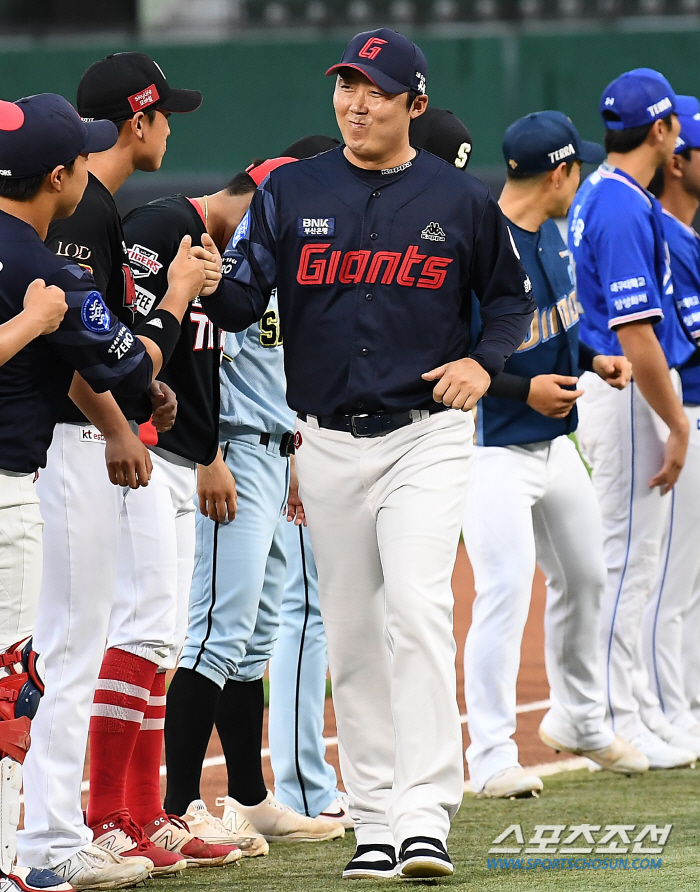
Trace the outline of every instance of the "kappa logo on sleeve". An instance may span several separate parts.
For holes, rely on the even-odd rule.
[[[128,249],[129,261],[135,278],[143,278],[159,272],[163,265],[158,260],[158,253],[138,244],[135,244]]]
[[[335,236],[335,229],[336,217],[319,217],[315,218],[305,217],[298,217],[297,224],[297,233],[299,237],[320,236]]]
[[[83,303],[81,309],[81,318],[85,327],[89,330],[96,333],[107,331],[111,328],[111,319],[110,314],[99,292],[93,291],[88,294]]]

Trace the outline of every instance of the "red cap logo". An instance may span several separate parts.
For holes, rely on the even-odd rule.
[[[388,41],[377,37],[373,37],[367,40],[367,41],[358,54],[359,57],[366,58],[372,60],[380,53],[383,47]]]
[[[153,105],[160,97],[155,85],[154,83],[140,92],[128,97],[128,99],[131,109],[135,112],[141,111],[144,108]]]

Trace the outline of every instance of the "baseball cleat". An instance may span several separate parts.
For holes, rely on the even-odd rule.
[[[366,878],[371,879],[386,878],[395,876],[398,870],[395,847],[391,845],[383,844],[366,844],[357,846],[354,856],[343,870],[342,877],[346,879],[359,879]]]
[[[328,821],[340,822],[346,830],[354,830],[354,822],[349,813],[349,797],[347,793],[343,792],[339,792],[337,796],[316,818]]]
[[[268,791],[266,798],[256,806],[245,806],[230,797],[226,797],[236,812],[250,821],[268,842],[302,842],[321,841],[342,838],[345,832],[343,825],[339,822],[307,817],[299,814],[290,808],[277,802],[272,793]]]
[[[31,868],[15,866],[9,874],[0,873],[0,892],[73,892],[73,886],[52,870],[48,869]]]
[[[195,836],[190,832],[186,822],[175,816],[169,816],[164,813],[157,817],[143,828],[145,834],[156,846],[185,857],[188,868],[199,867],[225,866],[240,860],[242,856],[241,849],[235,845],[210,844]]]
[[[602,748],[590,750],[574,747],[570,747],[554,739],[540,727],[538,731],[538,735],[543,743],[558,752],[565,752],[585,757],[597,764],[603,769],[615,773],[631,776],[645,773],[650,767],[649,760],[639,749],[617,735],[611,744]]]
[[[134,822],[126,811],[118,811],[108,816],[92,827],[94,838],[94,844],[107,851],[126,859],[134,857],[146,857],[153,863],[152,876],[173,875],[187,868],[187,860],[182,854],[168,851],[156,845],[145,835],[140,827]]]
[[[434,837],[410,837],[401,844],[399,858],[399,875],[408,878],[433,878],[453,875],[454,869],[452,863],[442,842]]]
[[[78,892],[87,889],[121,889],[142,883],[149,877],[153,868],[153,861],[144,857],[123,858],[94,844],[90,844],[53,868],[53,872],[70,884]]]
[[[488,779],[481,791],[476,794],[477,798],[484,799],[538,797],[543,788],[543,782],[538,776],[531,773],[519,766],[515,766],[501,770]]]
[[[700,757],[700,737],[683,730],[670,726],[670,733],[658,734],[665,742],[674,747],[694,752],[696,757]]]
[[[191,802],[182,818],[196,836],[209,844],[235,845],[240,848],[244,857],[266,856],[269,851],[269,845],[261,834],[244,818],[238,815],[233,808],[226,808],[222,819],[210,814],[202,799]],[[216,800],[218,806],[225,805],[225,800],[229,797],[221,797]]]
[[[641,733],[632,739],[631,743],[647,757],[650,769],[667,769],[694,766],[696,759],[695,753],[691,750],[681,749],[667,743],[645,727]]]

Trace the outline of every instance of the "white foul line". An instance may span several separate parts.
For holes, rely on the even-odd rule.
[[[551,701],[547,699],[523,704],[516,705],[516,714],[526,713],[548,709]],[[204,759],[202,766],[203,769],[220,766],[225,764],[225,757],[220,755]],[[338,737],[333,737],[324,738],[326,748],[338,745]],[[260,757],[264,758],[270,756],[270,748],[262,748]],[[83,781],[81,788],[81,792],[85,792],[89,790],[89,781]],[[160,776],[166,776],[166,765],[160,765]],[[460,715],[461,724],[467,723],[467,713]],[[567,763],[573,760],[565,760]]]

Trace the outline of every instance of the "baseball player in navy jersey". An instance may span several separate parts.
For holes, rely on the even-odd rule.
[[[522,636],[528,613],[535,563],[539,563],[547,579],[545,659],[552,703],[540,726],[540,738],[554,748],[584,755],[615,773],[638,774],[648,769],[648,759],[605,725],[605,707],[598,665],[599,611],[605,580],[602,524],[593,486],[568,434],[576,429],[579,367],[591,369],[611,386],[620,390],[630,381],[630,363],[622,356],[599,356],[578,341],[579,317],[569,256],[553,217],[565,217],[579,183],[581,162],[596,163],[605,158],[602,147],[582,141],[570,120],[562,112],[544,111],[520,119],[506,131],[503,147],[508,177],[499,202],[532,286],[537,307],[529,334],[478,405],[477,444],[464,521],[464,539],[473,569],[477,595],[465,649],[465,693],[471,743],[466,753],[473,790],[484,799],[536,794],[543,788],[540,777],[519,767],[517,746],[511,738],[516,726],[516,687]],[[502,549],[504,538],[509,544],[507,560]]]
[[[42,242],[51,221],[74,213],[87,184],[87,154],[110,149],[118,138],[115,126],[106,120],[85,125],[67,101],[52,93],[0,105],[0,225],[1,235],[0,321],[5,322],[20,313],[28,284],[38,276],[64,291],[68,310],[56,330],[32,341],[0,368],[0,455],[2,502],[0,523],[7,542],[9,561],[2,582],[6,596],[2,628],[2,683],[7,695],[1,712],[0,809],[0,870],[8,887],[70,889],[64,873],[14,867],[22,763],[29,746],[29,727],[44,689],[43,664],[30,639],[38,604],[42,561],[42,521],[34,485],[39,467],[45,467],[48,447],[76,370],[99,393],[111,388],[134,396],[146,390],[175,345],[170,334],[205,281],[203,263],[189,256],[189,244],[183,242],[171,272],[170,286],[157,312],[162,327],[134,336],[107,308],[90,274],[71,261],[56,257]],[[138,881],[147,876],[153,863],[145,857],[124,865],[115,864],[110,878],[116,886]],[[80,405],[91,411],[89,401]]]
[[[38,488],[45,526],[44,547],[45,568],[36,636],[46,655],[48,695],[34,728],[35,747],[27,764],[25,788],[25,828],[20,835],[20,856],[24,862],[56,867],[78,887],[110,882],[111,871],[124,867],[92,846],[93,832],[84,824],[80,793],[92,698],[100,669],[115,592],[121,512],[126,508],[123,486],[147,482],[151,468],[150,455],[134,434],[136,422],[146,420],[153,409],[149,399],[114,400],[109,394],[96,395],[77,378],[71,388],[95,405],[91,419],[102,418],[99,431],[66,399]],[[124,243],[122,225],[111,195],[135,169],[154,170],[160,167],[168,135],[170,110],[195,109],[202,100],[199,92],[173,90],[156,64],[141,53],[124,53],[103,58],[88,69],[78,87],[78,109],[85,118],[107,117],[118,124],[119,138],[112,149],[92,155],[88,161],[88,185],[74,216],[54,223],[47,234],[47,244],[58,256],[73,259],[94,273],[108,308],[127,324],[134,324],[136,294]],[[182,865],[183,858],[153,847],[151,851],[156,872]],[[180,328],[168,320],[139,318],[147,329],[178,339]],[[111,778],[120,765],[113,759],[104,777]],[[133,676],[120,681],[141,687]],[[61,736],[53,733],[57,725],[65,729]],[[130,703],[134,716],[139,704]]]
[[[266,854],[268,841],[320,840],[343,836],[342,824],[309,818],[280,805],[265,788],[260,757],[264,700],[262,678],[276,637],[286,572],[285,523],[293,417],[285,401],[281,341],[276,302],[273,296],[261,321],[239,335],[228,335],[224,351],[219,434],[221,446],[217,460],[208,468],[200,467],[196,560],[190,595],[188,633],[177,671],[168,692],[166,721],[167,811],[184,817],[206,840],[231,831],[252,837],[245,850],[248,855]],[[228,792],[222,821],[217,822],[206,810],[198,792],[202,763],[215,721],[227,762]],[[247,206],[257,185],[273,168],[296,159],[287,156],[248,168]],[[234,523],[226,493],[236,479],[236,518]],[[234,244],[243,230],[239,226],[233,238]],[[192,728],[192,716],[197,714],[197,727]]]
[[[463,792],[463,764],[454,667],[451,579],[468,479],[473,425],[470,410],[527,332],[533,307],[526,280],[497,202],[483,185],[432,155],[410,147],[408,126],[427,107],[425,58],[417,46],[388,28],[356,35],[329,74],[337,74],[333,103],[345,146],[273,171],[254,196],[237,245],[225,254],[222,286],[202,303],[209,316],[228,330],[242,330],[262,316],[277,286],[285,354],[288,405],[297,413],[295,459],[317,567],[322,615],[327,637],[343,779],[349,794],[358,847],[344,876],[393,876],[398,869],[403,876],[439,876],[453,873],[445,841]],[[485,329],[480,343],[470,351],[468,328],[472,290],[480,302]],[[421,735],[415,735],[415,714],[421,714]]]
[[[347,793],[338,792],[336,770],[325,760],[326,748],[323,738],[327,664],[327,650],[318,597],[318,578],[307,528],[295,528],[287,530],[287,574],[280,618],[280,626],[270,666],[270,701],[268,730],[271,763],[275,778],[275,797],[282,803],[304,814],[340,820],[348,830],[353,826],[348,810]],[[463,122],[449,111],[431,106],[408,126],[411,146],[424,149],[462,170],[466,168],[472,148],[472,139]],[[317,137],[311,137],[294,144],[282,153],[299,158],[310,157],[322,150]],[[338,141],[325,138],[324,150],[339,145]]]
[[[666,162],[673,153],[680,127],[676,113],[696,114],[699,102],[691,97],[676,96],[666,78],[651,69],[637,69],[620,76],[605,89],[600,102],[608,161],[583,185],[570,213],[569,247],[575,262],[577,295],[583,307],[581,338],[598,352],[625,355],[632,363],[634,375],[631,385],[621,392],[608,387],[598,377],[586,372],[581,381],[579,443],[590,467],[603,518],[607,575],[601,618],[601,652],[606,709],[614,730],[646,755],[653,769],[691,764],[698,752],[697,740],[660,717],[649,729],[639,705],[647,703],[646,714],[655,704],[641,655],[642,616],[659,564],[661,544],[671,505],[670,492],[684,464],[688,440],[688,421],[679,398],[681,384],[676,370],[695,350],[675,304],[661,206],[646,189],[658,165]]]
[[[643,625],[644,656],[652,691],[658,697],[659,707],[673,726],[696,736],[700,735],[700,716],[693,711],[700,696],[700,660],[698,656],[697,633],[700,605],[700,555],[697,547],[700,495],[700,351],[695,352],[679,369],[682,386],[684,410],[689,422],[689,443],[686,464],[673,492],[669,519],[661,552],[661,559],[651,596],[646,606]],[[659,198],[663,211],[663,229],[670,253],[675,299],[682,320],[697,344],[700,334],[700,238],[692,226],[700,201],[700,116],[679,116],[681,127],[674,154],[654,177],[649,189]]]

